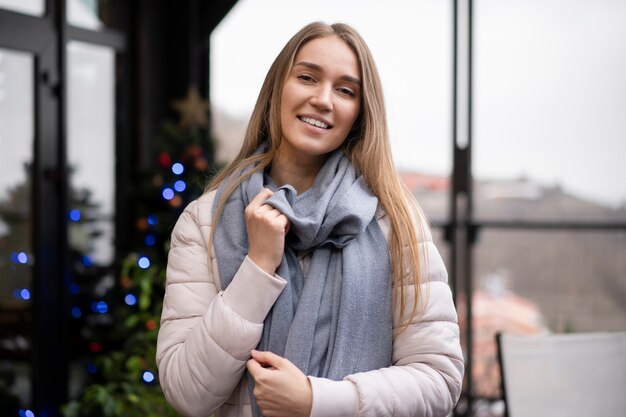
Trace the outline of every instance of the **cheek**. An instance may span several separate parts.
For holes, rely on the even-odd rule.
[[[290,95],[288,90],[288,86],[289,85],[285,84],[282,91],[280,98],[280,111],[281,117],[285,114],[288,109],[289,104],[290,100],[289,99]]]
[[[357,120],[360,114],[360,107],[361,106],[357,105],[356,106],[352,106],[345,112],[346,116],[345,117],[348,122],[347,124],[349,125],[349,129],[353,129],[352,128],[354,124]]]
[[[288,80],[284,85],[282,90],[281,97],[281,102],[288,105],[292,104],[297,101],[300,93],[297,85],[290,80]]]
[[[283,124],[289,120],[289,116],[292,106],[291,107],[291,102],[289,98],[289,95],[284,92],[283,93],[281,97],[280,108],[280,118],[281,124]]]

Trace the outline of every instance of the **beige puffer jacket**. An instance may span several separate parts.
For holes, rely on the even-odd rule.
[[[226,290],[221,290],[214,250],[208,245],[214,196],[214,192],[204,195],[185,209],[173,230],[167,268],[167,283],[157,347],[157,361],[161,386],[169,402],[182,414],[195,417],[250,416],[249,396],[242,376],[251,351],[260,342],[264,319],[286,284],[281,277],[267,275],[247,257]],[[393,367],[345,376],[343,382],[309,376],[313,394],[312,416],[447,416],[459,398],[464,369],[456,315],[444,265],[429,233],[421,243],[421,249],[428,259],[428,275],[424,274],[418,311],[407,330],[393,339]],[[388,240],[390,226],[388,218],[381,212],[378,221]],[[406,305],[413,306],[412,289],[408,288],[409,299]],[[238,406],[241,394],[244,401],[243,407]]]

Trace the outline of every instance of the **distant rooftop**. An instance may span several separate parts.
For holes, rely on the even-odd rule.
[[[473,184],[474,213],[478,219],[501,220],[581,221],[602,222],[626,222],[626,208],[615,209],[574,195],[556,185],[548,186],[540,184],[527,177],[517,179],[501,179],[475,180]],[[450,177],[412,172],[401,172],[400,176],[430,218],[435,221],[443,221],[448,217],[450,192]]]

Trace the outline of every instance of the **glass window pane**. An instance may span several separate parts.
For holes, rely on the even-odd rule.
[[[21,409],[31,405],[31,366],[32,300],[33,268],[34,264],[32,234],[33,221],[31,208],[32,204],[32,167],[34,144],[34,118],[33,57],[29,54],[0,48],[0,396],[3,400],[0,404],[0,415],[14,415],[10,404],[18,404]]]
[[[256,1],[240,0],[213,32],[211,38],[211,98],[214,135],[219,142],[217,159],[228,160],[233,158],[241,145],[247,122],[269,66],[288,39],[306,24],[316,20],[349,23],[363,35],[374,55],[382,80],[386,100],[392,149],[396,163],[410,187],[423,203],[426,213],[434,222],[448,216],[448,193],[440,191],[447,188],[447,180],[451,172],[451,140],[452,18],[451,3],[434,0],[416,2],[340,1],[325,0],[316,2],[313,8],[303,0],[287,2],[279,0]]]
[[[0,0],[0,8],[31,15],[38,16],[43,16],[45,12],[45,0]]]
[[[496,398],[501,394],[494,336],[497,331],[504,331],[520,334],[529,334],[548,330],[554,332],[618,331],[626,329],[626,231],[579,231],[495,230],[480,231],[475,251],[473,300],[474,378],[475,395]],[[466,319],[461,316],[462,326]]]
[[[87,353],[88,341],[84,326],[96,317],[90,304],[115,282],[111,266],[114,260],[115,174],[115,56],[114,49],[73,41],[68,44],[68,163],[70,171],[69,216],[68,232],[71,261],[70,306],[72,314],[71,338],[74,342],[70,367],[70,398],[76,398],[84,386],[85,368],[82,357]]]
[[[118,28],[123,27],[121,14],[127,6],[125,0],[68,0],[66,10],[66,19],[70,25],[82,28],[96,31],[104,29],[105,27],[112,28]]]
[[[538,0],[509,1],[481,0],[475,4],[475,123],[474,170],[477,180],[474,212],[481,218],[572,220],[607,220],[624,217],[626,213],[626,141],[623,136],[626,131],[626,53],[626,2],[607,0],[556,0],[547,2]]]
[[[89,186],[94,188],[95,198],[103,204],[103,212],[111,214],[115,203],[112,201],[114,156],[114,74],[115,52],[112,48],[80,42],[72,41],[68,44],[69,75],[68,90],[69,164],[75,168],[73,184],[81,187]],[[93,163],[100,164],[94,167]]]
[[[88,213],[75,213],[74,218],[70,218],[77,227],[87,226],[88,220],[96,218],[108,224],[113,220],[115,203],[115,129],[114,112],[115,98],[114,69],[115,51],[110,48],[72,41],[68,45],[69,76],[68,95],[68,161],[71,171],[71,186],[73,201],[77,206],[70,208],[79,210],[83,207]],[[107,263],[113,261],[113,244],[110,230],[92,241],[93,246],[87,252],[96,262]],[[79,241],[71,241],[73,246],[78,245]],[[70,237],[80,238],[70,233]],[[94,227],[101,227],[105,224],[99,224]]]
[[[104,24],[100,18],[99,12],[100,0],[69,0],[67,3],[66,14],[67,20],[70,25],[76,26],[92,30],[99,30],[103,28]]]

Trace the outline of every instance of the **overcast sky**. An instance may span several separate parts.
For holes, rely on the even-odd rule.
[[[480,179],[528,177],[543,185],[559,184],[576,195],[614,206],[626,201],[626,34],[626,2],[621,0],[483,0],[475,2],[473,170]],[[393,150],[397,165],[402,169],[444,175],[451,172],[452,62],[452,1],[435,0],[366,1],[362,0],[318,0],[314,2],[271,0],[240,0],[213,33],[211,41],[211,100],[213,105],[237,117],[248,118],[269,65],[286,42],[299,28],[312,21],[345,22],[355,27],[368,42],[380,71],[385,91]]]

